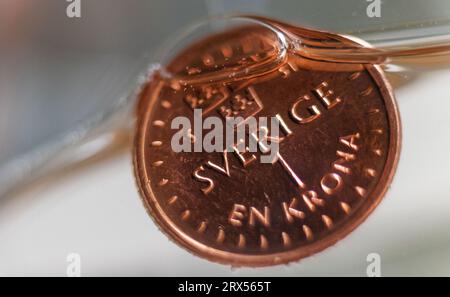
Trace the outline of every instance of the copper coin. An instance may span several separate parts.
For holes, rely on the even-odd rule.
[[[265,73],[238,80],[212,84],[205,83],[181,84],[155,75],[140,97],[134,156],[135,173],[144,204],[153,219],[171,239],[192,253],[212,261],[238,266],[266,266],[294,261],[320,251],[342,239],[361,223],[381,201],[394,175],[400,147],[400,126],[399,117],[391,88],[380,67],[372,65],[332,63],[309,59],[289,53],[282,65]],[[280,158],[273,164],[259,163],[260,153],[218,152],[174,152],[171,147],[171,138],[178,131],[171,128],[171,121],[177,116],[185,116],[193,120],[193,108],[202,108],[204,117],[231,114],[237,116],[278,116],[284,126],[280,147]],[[264,36],[264,30],[247,28],[222,32],[195,43],[180,54],[168,65],[172,72],[185,75],[214,72],[218,68],[222,70],[269,59],[264,53],[276,54],[276,50]],[[338,42],[346,47],[359,46],[355,41],[339,36]],[[317,44],[324,43],[332,37],[328,35],[320,39],[316,35],[311,38]]]

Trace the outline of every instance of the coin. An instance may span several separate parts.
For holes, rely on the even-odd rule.
[[[157,74],[143,91],[138,106],[138,117],[134,151],[135,175],[144,204],[152,218],[168,237],[192,253],[212,261],[235,266],[267,266],[295,261],[331,246],[361,224],[382,199],[394,175],[400,148],[400,121],[392,90],[380,67],[375,65],[333,63],[310,59],[288,52],[278,66],[260,72],[256,75],[220,83],[192,82],[164,79]],[[259,162],[261,153],[231,151],[219,152],[174,152],[170,142],[177,130],[170,128],[173,118],[184,116],[193,121],[193,108],[201,108],[205,117],[230,115],[246,117],[251,116],[277,117],[283,127],[279,145],[279,156],[273,164]],[[167,69],[184,77],[243,67],[268,59],[281,52],[273,46],[264,30],[249,27],[221,32],[193,44],[172,60]],[[339,36],[338,43],[345,47],[360,46],[355,40]],[[332,37],[315,34],[311,39],[316,44],[325,44]],[[191,142],[202,141],[193,137]]]

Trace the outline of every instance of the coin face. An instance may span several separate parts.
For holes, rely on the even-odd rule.
[[[284,62],[277,68],[246,79],[210,84],[206,83],[188,84],[154,77],[142,94],[139,105],[134,157],[135,173],[143,201],[152,218],[171,239],[192,253],[210,260],[235,266],[263,266],[291,262],[318,252],[340,240],[360,224],[380,202],[390,184],[397,163],[400,145],[400,122],[391,89],[379,66],[342,64],[310,60],[289,53]],[[261,152],[230,150],[223,152],[174,152],[171,145],[172,138],[178,130],[171,128],[172,119],[182,116],[194,121],[194,108],[201,108],[203,119],[211,116],[276,117],[280,122],[279,153],[273,163],[260,163]],[[246,30],[235,30],[221,33],[198,42],[173,59],[169,66],[173,72],[189,75],[212,72],[219,65],[222,70],[237,64],[242,66],[269,58],[264,53],[276,52],[264,38],[257,40],[257,33],[250,38],[239,35]],[[350,47],[355,42],[341,37],[340,41]],[[193,145],[202,139],[191,137]]]

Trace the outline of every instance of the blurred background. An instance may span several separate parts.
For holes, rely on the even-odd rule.
[[[357,0],[335,1],[203,0],[178,1],[140,0],[80,0],[81,17],[69,18],[65,11],[72,1],[56,0],[0,0],[0,240],[0,275],[66,275],[68,253],[80,254],[83,275],[366,275],[367,254],[374,252],[381,254],[383,275],[450,275],[450,240],[447,229],[450,192],[446,187],[450,178],[449,146],[450,104],[448,98],[450,73],[448,60],[441,60],[436,67],[421,66],[410,72],[393,67],[389,70],[397,75],[392,77],[403,123],[403,148],[400,164],[392,188],[381,205],[369,219],[347,238],[334,247],[298,263],[287,266],[262,269],[232,269],[197,258],[179,248],[158,231],[141,206],[132,173],[131,158],[131,131],[133,120],[134,91],[153,65],[158,63],[157,50],[179,30],[191,22],[208,16],[234,12],[252,13],[270,16],[306,26],[355,35],[379,46],[389,45],[416,46],[424,41],[448,42],[450,33],[450,3],[446,0],[385,0],[381,2],[380,16],[368,17],[367,8],[374,1]]]

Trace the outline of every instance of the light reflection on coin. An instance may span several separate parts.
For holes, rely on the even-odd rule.
[[[157,74],[143,93],[139,105],[134,161],[137,180],[144,203],[150,214],[165,233],[178,244],[195,254],[213,261],[238,266],[266,266],[294,261],[320,251],[341,239],[361,223],[379,203],[388,187],[395,171],[400,147],[400,124],[393,94],[380,68],[372,65],[330,63],[310,60],[289,54],[285,63],[275,70],[245,80],[231,81],[221,84],[178,84],[173,81],[159,80]],[[202,108],[204,116],[225,116],[224,111],[238,111],[233,116],[277,116],[285,126],[283,138],[280,144],[280,158],[273,165],[259,162],[260,154],[232,151],[225,153],[175,153],[171,148],[171,139],[176,130],[171,129],[171,121],[177,116],[186,116],[192,120],[194,108]],[[227,31],[210,37],[188,48],[172,61],[168,67],[173,73],[196,74],[210,71],[215,64],[225,65],[222,61],[239,61],[250,52],[260,49],[270,50],[270,45],[261,40],[243,38],[257,28],[248,27]],[[235,102],[243,99],[252,104],[243,109],[232,109]],[[347,46],[355,43],[345,39]],[[264,57],[253,56],[253,61]],[[255,39],[259,34],[249,34]],[[325,38],[316,42],[327,42]]]

